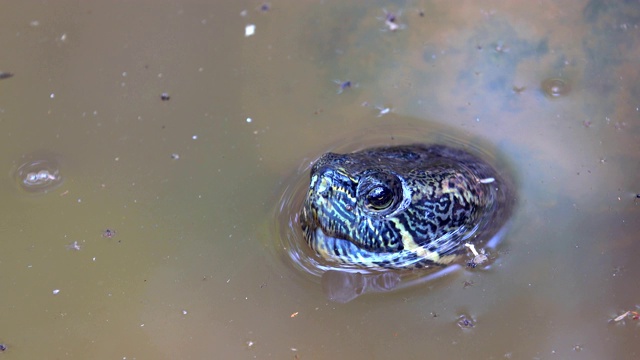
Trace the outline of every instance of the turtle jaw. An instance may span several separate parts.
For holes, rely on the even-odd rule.
[[[314,231],[309,234],[308,241],[311,248],[323,259],[329,262],[346,264],[352,266],[357,267],[355,262],[351,261],[351,254],[359,253],[360,251],[355,244],[347,239],[344,239],[327,234],[321,227],[317,227]]]

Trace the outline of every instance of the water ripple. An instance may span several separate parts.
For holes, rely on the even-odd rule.
[[[30,193],[46,193],[62,184],[63,178],[60,172],[60,166],[57,155],[43,152],[28,154],[23,156],[21,165],[18,166],[14,173],[14,177],[19,187],[23,190]]]

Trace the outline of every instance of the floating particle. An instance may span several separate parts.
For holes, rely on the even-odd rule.
[[[483,248],[479,253],[476,249],[474,245],[466,242],[465,246],[469,248],[472,253],[473,253],[474,257],[472,260],[467,263],[467,266],[474,268],[478,265],[479,265],[487,261],[488,261],[488,257],[485,253]]]
[[[77,240],[69,244],[65,247],[70,250],[74,250],[77,251],[81,250],[81,247]]]
[[[629,310],[618,316],[610,320],[610,322],[619,322],[626,319],[627,318],[629,318],[633,320],[640,320],[640,312],[632,310]]]
[[[621,321],[627,317],[631,312],[632,311],[627,311],[613,319],[614,322],[618,322]]]
[[[10,78],[14,76],[14,74],[13,73],[5,72],[0,72],[0,80]]]
[[[0,343],[0,351],[4,352],[5,351],[7,350],[7,346],[4,344]]]
[[[105,229],[102,234],[102,237],[105,238],[112,238],[116,235],[116,231],[111,229]]]
[[[59,289],[55,289],[51,292],[55,295],[59,294],[60,290]]]
[[[406,25],[402,24],[398,22],[398,18],[401,14],[401,11],[397,13],[389,12],[385,9],[383,9],[384,14],[385,16],[377,19],[384,21],[384,22],[386,28],[382,30],[394,32],[398,30],[402,30],[406,28]]]
[[[509,47],[507,46],[502,42],[498,42],[495,48],[495,51],[499,53],[505,53],[509,52]]]
[[[164,92],[163,92],[160,97],[162,101],[166,101],[170,100],[170,95],[168,93]]]
[[[388,107],[376,107],[376,108],[379,112],[377,116],[377,117],[381,117],[388,114],[392,111],[392,108]]]
[[[180,157],[180,155],[176,153],[172,153],[171,156],[172,159],[174,160],[178,160]]]
[[[471,318],[463,314],[458,317],[457,325],[461,328],[464,329],[473,328],[475,325],[475,321]]]
[[[250,24],[245,27],[245,37],[249,37],[255,34],[255,30],[256,26],[254,24]]]
[[[346,81],[339,84],[339,92],[341,92],[348,88],[351,88],[352,84],[351,81]]]
[[[337,80],[332,81],[337,84],[338,84],[338,88],[337,92],[338,94],[342,94],[344,91],[353,87],[354,87],[354,84],[349,80],[345,81]]]

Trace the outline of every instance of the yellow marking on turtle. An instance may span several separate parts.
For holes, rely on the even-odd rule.
[[[428,250],[424,247],[417,244],[413,237],[400,222],[396,219],[391,220],[402,234],[402,241],[404,250],[415,253],[419,258],[428,260],[438,264],[448,264],[454,261],[457,256],[455,255],[450,255],[442,256],[437,252],[433,252]]]

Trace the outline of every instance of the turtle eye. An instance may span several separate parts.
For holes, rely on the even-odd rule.
[[[406,202],[403,191],[403,185],[401,179],[394,174],[389,172],[377,170],[373,170],[364,173],[360,176],[356,193],[358,204],[367,214],[379,219],[383,218],[397,210],[399,206]]]
[[[369,190],[365,198],[365,206],[370,209],[375,210],[384,210],[388,208],[393,204],[394,196],[393,191],[387,187],[381,185],[377,185]]]

